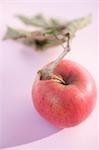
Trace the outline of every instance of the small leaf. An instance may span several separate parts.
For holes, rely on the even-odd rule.
[[[20,19],[24,24],[29,25],[33,25],[33,23],[31,19],[25,16],[21,15],[17,15],[16,17]]]
[[[51,18],[50,21],[50,25],[53,27],[61,25],[60,24],[60,23],[59,19]]]
[[[40,14],[38,15],[37,15],[31,18],[33,22],[34,19],[35,24],[39,26],[39,27],[43,27],[44,28],[49,26],[48,23],[48,22],[44,16]]]
[[[29,33],[25,31],[21,30],[19,30],[9,27],[7,27],[7,30],[3,38],[3,40],[10,39],[18,39],[18,38],[27,36]]]
[[[46,36],[46,34],[51,35],[58,34],[58,30],[55,28],[49,28],[47,29],[43,32]]]
[[[73,37],[75,35],[76,31],[77,31],[85,27],[89,24],[91,23],[92,16],[90,15],[87,16],[82,18],[76,19],[72,21],[68,22],[67,27],[69,33],[70,31],[71,36]]]
[[[37,15],[33,17],[30,18],[22,15],[17,15],[17,16],[24,24],[28,25],[37,26],[35,27],[40,27],[44,28],[48,26],[46,19],[41,15]]]

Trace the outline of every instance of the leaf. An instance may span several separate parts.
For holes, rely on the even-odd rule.
[[[49,34],[47,35],[51,35],[58,34],[59,33],[57,29],[58,28],[49,28],[43,31],[45,32],[42,32],[46,35]]]
[[[34,19],[35,24],[39,26],[40,27],[44,27],[44,28],[49,26],[48,23],[48,22],[44,16],[40,14],[38,15],[37,15],[31,18],[33,22]]]
[[[22,15],[17,15],[17,16],[24,24],[28,25],[37,26],[35,27],[40,27],[44,28],[48,26],[46,19],[41,15],[40,14],[33,17],[30,18]]]
[[[21,15],[17,15],[16,17],[20,19],[24,24],[29,25],[33,25],[33,23],[31,19],[32,18],[29,18],[25,16]]]
[[[61,25],[60,24],[60,23],[59,19],[51,18],[49,21],[51,26],[53,27]]]
[[[67,23],[67,28],[68,32],[70,32],[72,38],[74,36],[77,31],[85,27],[89,24],[91,23],[92,17],[93,16],[89,15],[88,16],[77,19],[71,21]]]
[[[9,27],[7,27],[7,30],[3,38],[3,40],[10,39],[17,39],[21,37],[25,37],[28,36],[29,33],[25,31],[21,30],[19,30]]]
[[[66,33],[70,33],[70,38],[72,38],[74,37],[76,32],[81,29],[88,25],[91,21],[91,15],[77,19],[67,22],[59,21],[56,19],[52,18],[48,20],[47,20],[41,15],[37,15],[33,17],[30,18],[20,15],[17,17],[20,18],[21,21],[28,25],[36,26],[41,28],[41,30],[32,31],[32,29],[30,32],[22,30],[14,29],[15,28],[8,27],[4,37],[3,39],[5,40],[10,38],[11,39],[17,40],[17,41],[22,43],[26,45],[31,47],[34,46],[38,49],[45,49],[51,47],[56,46],[63,43],[67,41],[66,38]],[[58,37],[59,40],[57,40],[57,38],[54,37]]]

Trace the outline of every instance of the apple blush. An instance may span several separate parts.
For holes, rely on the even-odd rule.
[[[64,49],[63,53],[54,61],[46,65],[40,70],[38,71],[37,76],[33,85],[32,92],[32,99],[35,107],[39,114],[51,123],[56,126],[61,128],[70,127],[77,125],[86,119],[94,109],[96,103],[96,99],[97,93],[96,86],[94,80],[88,71],[83,67],[79,64],[69,60],[62,60],[63,57],[70,51],[69,40],[69,35],[68,38],[67,45]]]

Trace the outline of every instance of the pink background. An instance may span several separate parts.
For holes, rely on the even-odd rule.
[[[15,42],[11,40],[7,41],[0,41],[0,107],[1,105],[0,114],[0,147],[3,148],[5,147],[10,150],[18,150],[47,149],[56,149],[81,150],[79,149],[88,150],[97,150],[99,145],[98,144],[98,129],[97,125],[99,116],[99,110],[96,106],[93,112],[88,119],[81,124],[73,128],[66,129],[60,130],[47,122],[42,118],[39,115],[35,110],[32,103],[31,94],[31,89],[37,70],[42,66],[48,62],[56,58],[62,50],[61,46],[47,51],[43,53],[37,52],[32,48],[27,47],[21,44]],[[0,0],[0,38],[2,38],[4,34],[6,29],[6,25],[19,28],[26,28],[19,20],[14,17],[17,14],[24,14],[29,16],[34,15],[40,12],[47,16],[53,16],[60,17],[64,19],[71,19],[88,15],[91,12],[93,16],[93,20],[92,24],[79,32],[77,34],[71,45],[72,51],[66,58],[73,60],[80,63],[87,68],[94,78],[97,85],[97,21],[97,8],[98,2],[95,2],[95,0],[79,1],[79,2],[71,0],[58,2],[58,1],[51,2],[47,1],[29,1],[7,0]],[[29,31],[32,28],[28,28]],[[9,146],[14,146],[12,148]]]

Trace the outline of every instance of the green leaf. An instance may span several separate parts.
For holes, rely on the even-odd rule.
[[[60,23],[59,19],[52,18],[48,21],[50,22],[50,26],[55,27],[55,26],[59,26],[60,24]]]
[[[49,28],[43,31],[45,32],[42,32],[46,35],[49,34],[47,35],[51,35],[58,34],[59,33],[57,29],[58,28]]]
[[[25,37],[28,36],[29,33],[25,31],[21,30],[19,30],[9,27],[7,27],[7,30],[3,38],[3,40],[10,39],[17,39],[21,37]]]
[[[77,19],[71,21],[67,23],[67,28],[68,32],[70,32],[72,38],[74,36],[77,31],[85,27],[89,24],[91,23],[92,17],[93,16],[89,15],[88,16]]]
[[[21,15],[17,15],[16,17],[20,19],[24,24],[29,25],[33,25],[33,23],[31,19],[32,18],[29,18],[25,16]]]
[[[17,15],[17,16],[24,24],[33,26],[40,27],[44,28],[48,26],[46,19],[41,15],[40,14],[33,17],[30,18],[22,15]]]
[[[72,38],[74,37],[76,32],[81,29],[87,26],[91,21],[91,15],[77,19],[68,22],[64,22],[60,20],[58,21],[57,19],[51,18],[48,20],[47,20],[41,15],[37,15],[33,17],[30,18],[20,15],[17,17],[20,18],[21,21],[28,25],[36,26],[42,28],[39,30],[33,31],[31,30],[30,32],[22,30],[15,29],[10,27],[8,27],[4,37],[3,39],[12,39],[17,40],[17,41],[22,43],[31,47],[34,46],[38,49],[46,49],[46,48],[55,46],[63,43],[66,42],[66,33],[70,32],[70,38]],[[57,40],[56,36],[57,36],[59,40]]]
[[[48,22],[44,16],[40,14],[38,15],[37,15],[31,18],[32,20],[33,21],[34,21],[37,26],[42,27],[44,28],[49,26],[48,23]]]

